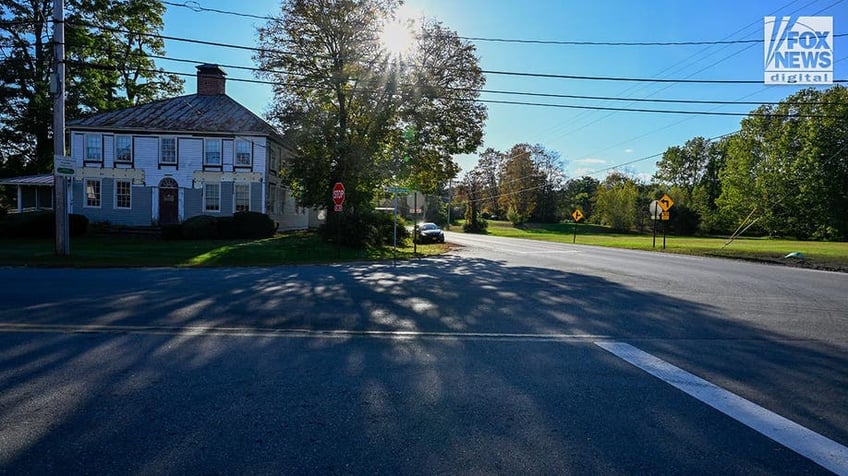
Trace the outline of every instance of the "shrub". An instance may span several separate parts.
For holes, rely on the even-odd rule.
[[[319,232],[326,241],[337,242],[342,245],[353,248],[379,247],[393,244],[395,226],[394,215],[375,211],[369,211],[345,215],[341,217],[331,215],[327,223],[319,228]],[[398,216],[397,231],[397,239],[398,245],[406,245],[411,236],[404,220]]]
[[[181,226],[181,234],[183,239],[194,240],[207,240],[220,238],[217,220],[215,217],[204,215],[197,215],[184,221]]]
[[[55,236],[55,214],[52,212],[36,212],[30,213],[9,215],[0,220],[0,237],[9,238],[49,238]],[[74,237],[85,235],[87,232],[89,222],[87,217],[77,214],[69,214],[69,236]]]
[[[47,238],[55,235],[55,215],[51,212],[36,212],[38,213],[25,214],[21,215],[21,219],[18,230],[19,236],[29,238]]]
[[[467,222],[463,224],[463,231],[467,233],[476,233],[481,234],[486,232],[488,225],[488,221],[480,219],[475,222]]]
[[[89,220],[86,216],[78,214],[69,214],[69,236],[74,237],[84,236],[88,232]]]
[[[217,237],[221,239],[233,239],[240,238],[239,231],[234,216],[223,216],[221,217],[216,217],[217,230]]]
[[[277,226],[273,220],[266,214],[256,212],[249,211],[245,212],[236,212],[232,218],[234,225],[234,229],[238,237],[243,238],[267,238],[273,236],[276,231]]]
[[[516,211],[512,209],[510,209],[507,214],[507,219],[514,225],[521,225],[527,222],[527,216]]]
[[[189,218],[180,225],[168,225],[162,227],[162,239],[210,240],[215,239],[254,239],[271,237],[276,231],[277,225],[268,215],[257,212],[239,212],[231,216],[214,217],[207,215],[200,215]]]
[[[164,240],[178,240],[182,238],[182,224],[167,224],[161,226],[161,238]]]
[[[670,211],[670,219],[668,224],[671,232],[678,235],[689,236],[694,235],[698,230],[701,221],[700,214],[682,204],[677,204]]]

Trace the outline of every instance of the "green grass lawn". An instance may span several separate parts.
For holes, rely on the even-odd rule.
[[[0,265],[60,267],[145,267],[262,266],[378,260],[397,258],[405,259],[442,253],[447,249],[447,245],[419,245],[415,255],[412,246],[398,248],[397,253],[390,247],[369,250],[337,249],[331,244],[323,242],[316,234],[309,232],[277,234],[274,238],[257,240],[162,241],[157,239],[119,236],[89,236],[70,239],[71,254],[67,258],[54,255],[54,239],[0,240]]]
[[[261,240],[164,241],[156,239],[119,236],[89,236],[71,239],[71,256],[65,257],[55,256],[53,239],[0,240],[0,265],[60,267],[152,267],[255,266],[383,260],[395,257],[402,259],[445,253],[450,246],[441,244],[419,245],[415,254],[412,246],[398,248],[397,253],[390,247],[369,250],[337,249],[310,232],[293,232]],[[655,249],[651,234],[612,233],[606,228],[593,225],[578,225],[577,244],[582,244],[685,254],[755,260],[848,272],[848,243],[814,242],[757,238],[740,238],[726,247],[726,238],[711,238],[667,236],[666,249],[662,251],[662,235],[658,235]],[[488,233],[492,235],[571,243],[574,238],[572,224],[529,225],[518,229],[507,222],[490,221]],[[805,255],[803,262],[783,257],[789,253],[798,251]]]
[[[799,265],[816,268],[848,271],[848,242],[821,242],[760,238],[738,238],[726,247],[727,238],[682,237],[667,235],[666,242],[666,250],[662,249],[662,234],[658,232],[654,249],[652,234],[611,233],[608,228],[587,224],[579,224],[575,243],[582,244],[643,250],[652,250],[692,255],[713,256]],[[489,221],[488,233],[494,236],[516,237],[566,243],[571,243],[574,239],[574,229],[572,224],[533,224],[520,228],[514,228],[510,222]],[[783,257],[792,252],[802,252],[805,258],[803,263]]]

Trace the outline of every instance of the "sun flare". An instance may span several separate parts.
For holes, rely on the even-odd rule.
[[[380,39],[382,46],[389,55],[394,57],[403,56],[407,56],[412,52],[415,47],[416,42],[415,35],[415,28],[417,20],[420,15],[408,6],[404,5],[395,13],[394,18],[390,18],[385,24]]]

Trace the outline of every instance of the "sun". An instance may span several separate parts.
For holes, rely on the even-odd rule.
[[[415,31],[417,20],[420,16],[415,10],[403,4],[395,14],[393,18],[388,19],[380,36],[380,41],[384,50],[392,57],[399,57],[408,56],[414,49],[416,44]]]

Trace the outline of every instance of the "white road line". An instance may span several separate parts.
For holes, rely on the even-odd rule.
[[[833,472],[840,475],[848,475],[848,448],[815,432],[698,377],[629,344],[621,342],[607,342],[599,341],[594,344],[729,416]]]
[[[534,255],[541,254],[539,255],[554,254],[566,254],[579,253],[582,251],[576,250],[539,250],[535,251],[518,251],[515,253],[528,255],[532,254]]]

